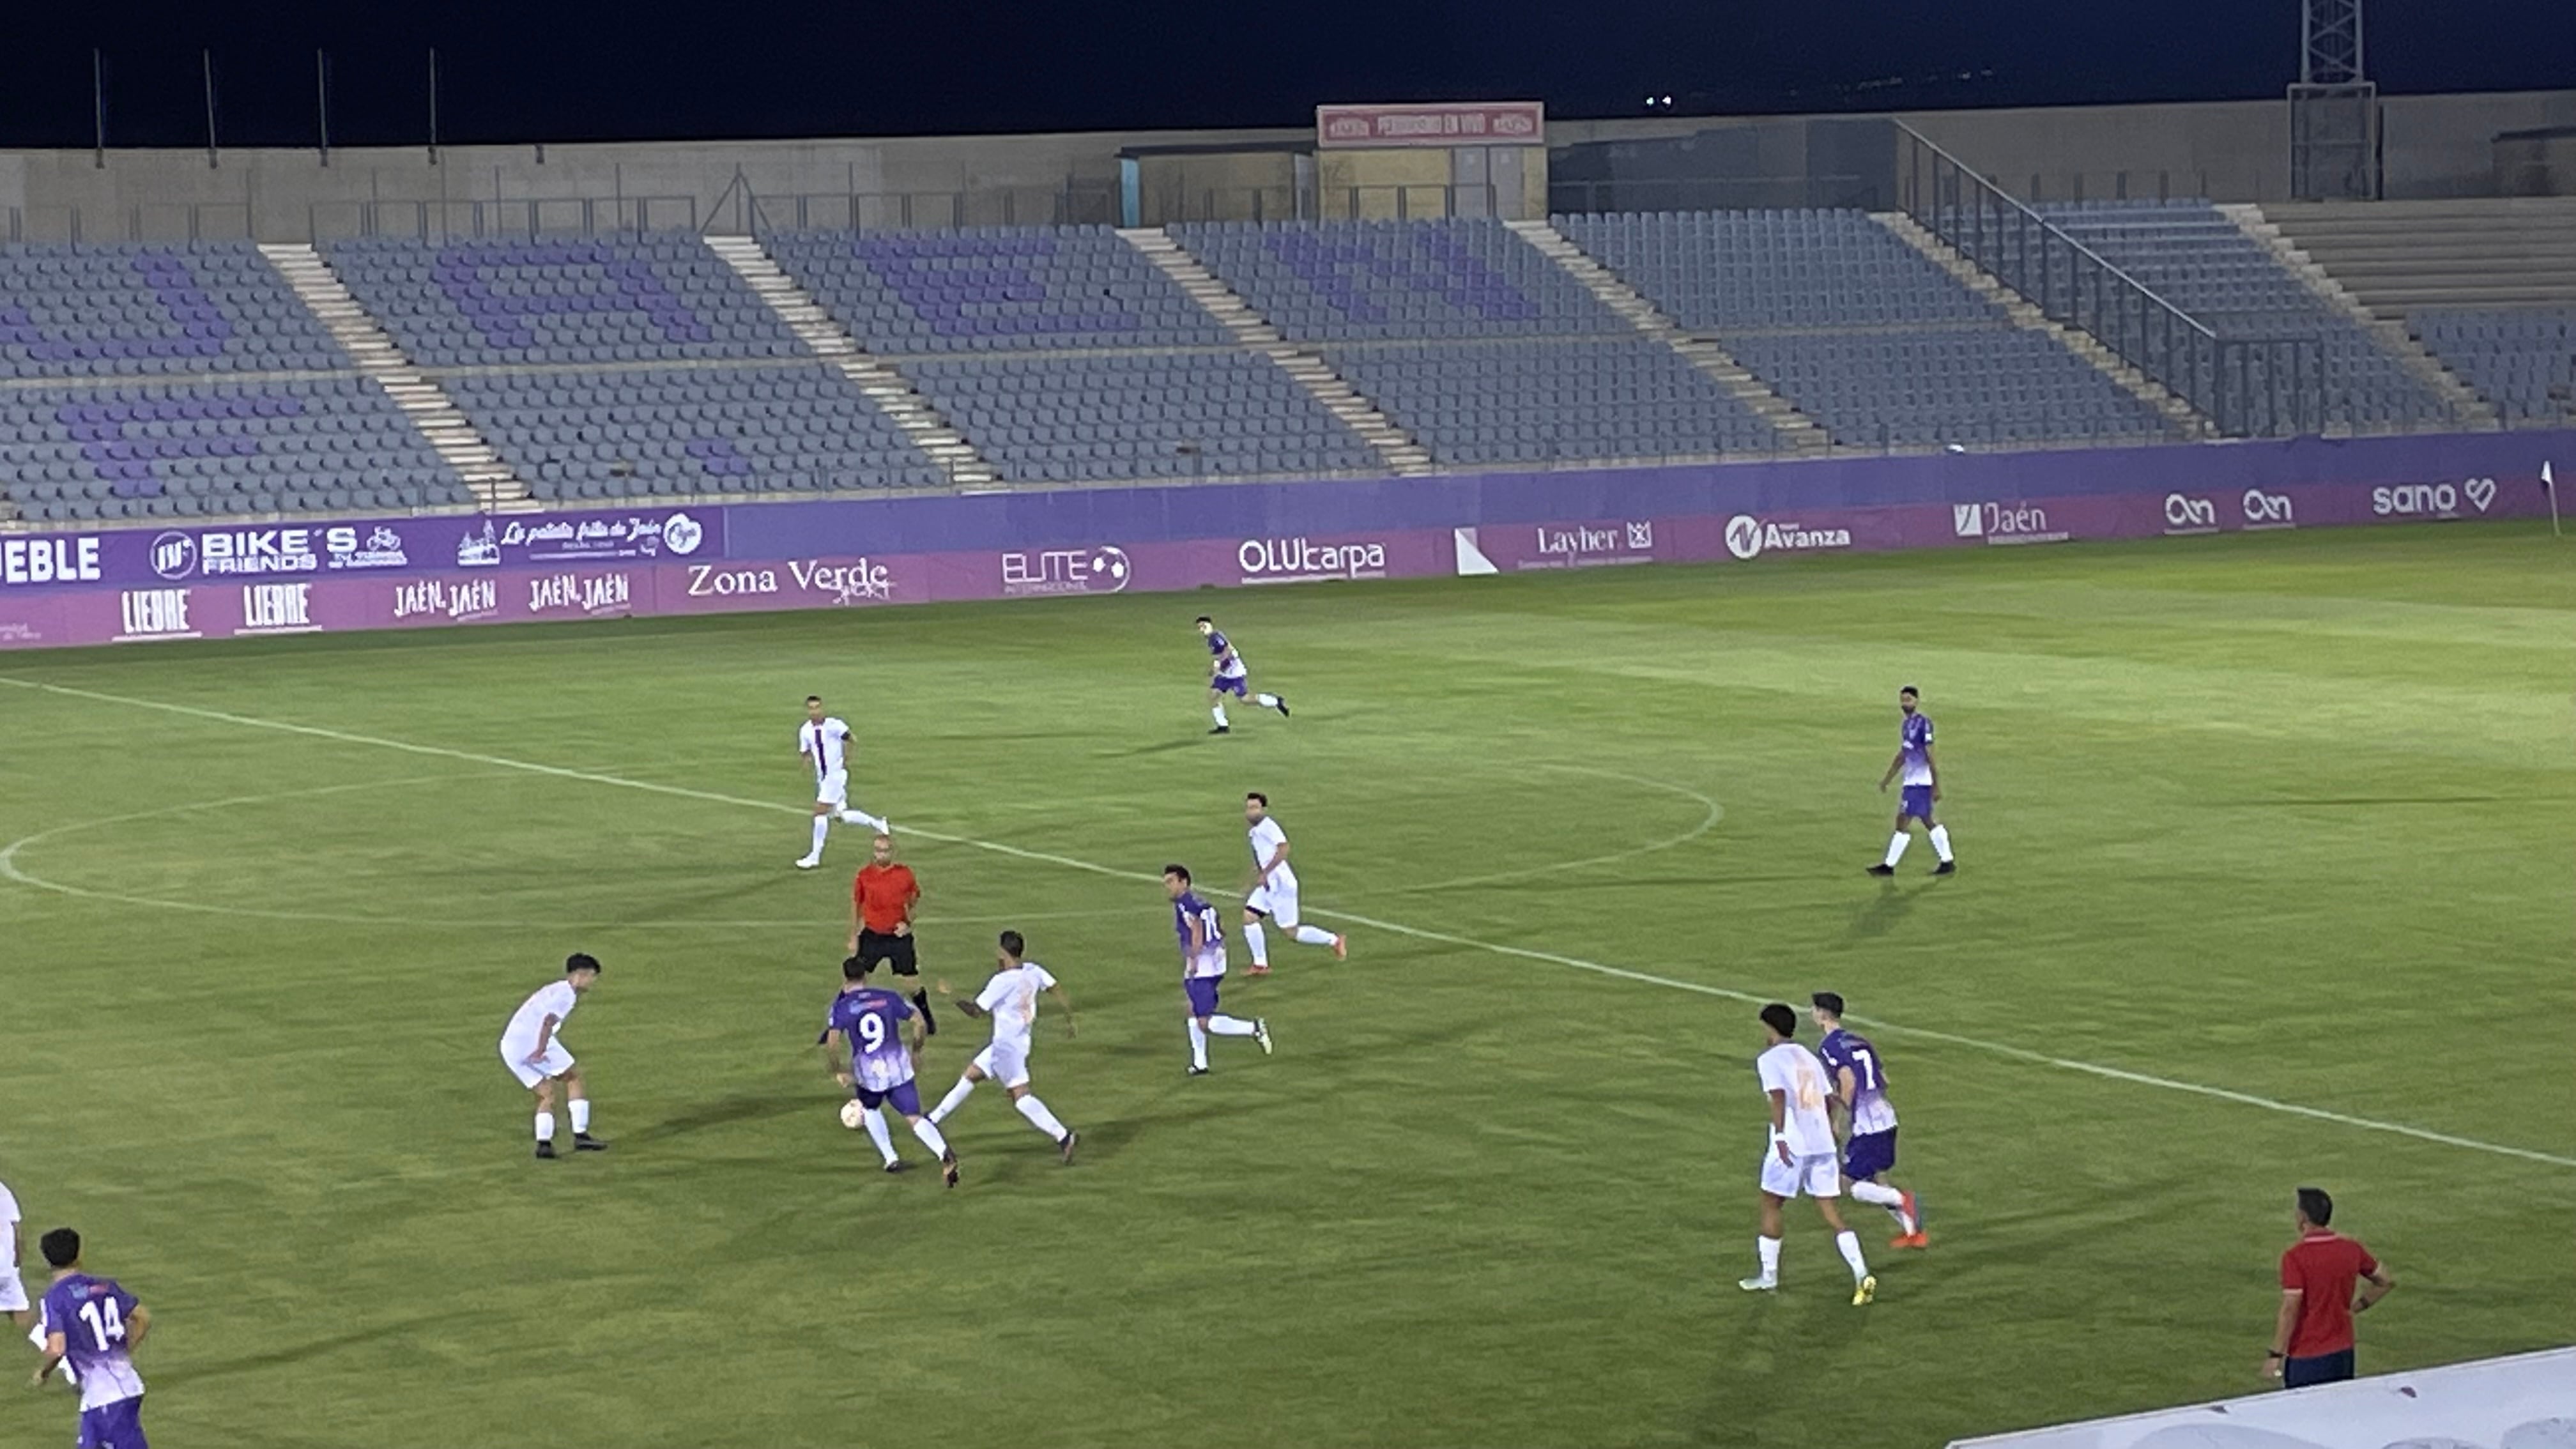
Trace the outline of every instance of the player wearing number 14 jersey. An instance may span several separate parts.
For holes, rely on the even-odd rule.
[[[1886,1095],[1886,1076],[1882,1060],[1872,1042],[1841,1025],[1845,1001],[1836,993],[1823,990],[1812,995],[1812,1019],[1825,1033],[1817,1051],[1829,1076],[1831,1100],[1843,1108],[1849,1127],[1843,1166],[1852,1198],[1884,1207],[1896,1221],[1901,1233],[1890,1246],[1915,1250],[1928,1246],[1914,1194],[1883,1180],[1897,1161],[1897,1117]]]
[[[148,1333],[152,1315],[114,1279],[94,1277],[82,1271],[80,1234],[66,1227],[45,1233],[39,1247],[55,1274],[40,1306],[40,1325],[47,1342],[34,1380],[40,1387],[60,1363],[68,1362],[77,1374],[81,1398],[79,1449],[149,1449],[139,1418],[144,1386],[129,1356]]]
[[[903,1024],[921,1020],[900,994],[869,985],[873,962],[854,954],[842,963],[843,986],[829,1008],[823,1043],[830,1060],[836,1043],[846,1043],[850,1059],[846,1070],[834,1069],[837,1082],[852,1089],[866,1129],[889,1173],[904,1169],[880,1109],[889,1102],[907,1121],[917,1138],[939,1158],[946,1186],[955,1187],[959,1179],[958,1160],[935,1124],[926,1119],[920,1104],[910,1050],[919,1048],[923,1035],[916,1025],[907,1040]]]

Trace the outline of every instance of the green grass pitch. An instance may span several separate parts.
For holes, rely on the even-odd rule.
[[[2257,1389],[2293,1186],[2323,1183],[2402,1285],[2363,1325],[2365,1372],[2576,1340],[2563,1229],[2576,1166],[2570,851],[2576,820],[2576,555],[2530,527],[2464,526],[1227,593],[132,649],[0,659],[1,697],[1,1168],[38,1230],[68,1220],[159,1316],[143,1360],[154,1437],[185,1446],[1934,1445],[1950,1437]],[[1076,1000],[1079,1038],[1042,1019],[1035,1083],[1087,1145],[1069,1170],[989,1087],[949,1123],[968,1183],[880,1175],[808,1045],[832,990],[857,831],[808,875],[793,732],[815,690],[862,734],[854,798],[917,828],[930,972],[978,983],[996,930],[1017,924]],[[1751,1006],[1689,986],[1790,999],[1838,988],[1884,1048],[1933,1248],[1895,1256],[1882,1213],[1854,1208],[1883,1287],[1861,1310],[1814,1214],[1793,1204],[1780,1294],[1749,1296],[1760,1112]],[[1239,881],[1242,791],[1265,788],[1294,840],[1310,915],[1351,923],[1352,959],[1282,944],[1268,980],[1231,979],[1228,1008],[1270,1018],[1279,1055],[1220,1039],[1212,1076],[1189,1080],[1160,864]],[[611,968],[566,1035],[590,1074],[607,1156],[532,1163],[525,1101],[493,1055],[506,1013],[577,947]],[[1962,873],[1936,882],[1919,843],[1891,885],[1861,874],[1885,843],[1896,686],[1916,682],[1936,719]],[[1295,718],[1239,709],[1232,738],[1206,738],[1198,610],[1212,608]],[[68,1443],[74,1406],[60,1391],[0,1398],[0,1444]],[[977,1035],[957,1020],[922,1065],[930,1094],[952,1082]]]

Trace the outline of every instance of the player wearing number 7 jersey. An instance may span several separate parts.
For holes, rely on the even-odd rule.
[[[1757,1241],[1760,1269],[1758,1276],[1739,1281],[1746,1291],[1773,1291],[1778,1286],[1783,1204],[1803,1192],[1814,1199],[1854,1277],[1853,1305],[1871,1303],[1877,1286],[1863,1258],[1857,1235],[1847,1228],[1833,1200],[1840,1194],[1828,1100],[1830,1092],[1823,1067],[1813,1053],[1793,1041],[1798,1016],[1787,1004],[1771,1003],[1760,1009],[1766,1045],[1757,1062],[1758,1075],[1769,1101],[1769,1143],[1760,1171],[1761,1233]]]
[[[982,1080],[997,1079],[1008,1089],[1020,1114],[1057,1144],[1062,1162],[1071,1164],[1079,1135],[1064,1124],[1029,1089],[1028,1055],[1041,992],[1053,994],[1066,1013],[1068,1037],[1075,1032],[1070,1001],[1054,977],[1040,964],[1024,960],[1025,942],[1020,932],[1006,929],[998,938],[996,971],[976,998],[958,1007],[969,1018],[989,1016],[993,1023],[992,1043],[972,1060],[962,1077],[928,1117],[933,1124],[943,1124]],[[941,995],[950,994],[947,982],[936,984]]]
[[[113,1279],[93,1277],[82,1271],[80,1235],[70,1228],[58,1228],[43,1235],[39,1248],[55,1273],[40,1306],[40,1325],[47,1341],[33,1381],[41,1387],[58,1365],[68,1361],[77,1373],[81,1395],[79,1449],[149,1449],[139,1418],[144,1386],[129,1357],[150,1330],[151,1314]]]
[[[1812,994],[1812,1019],[1825,1033],[1817,1051],[1832,1081],[1832,1101],[1843,1108],[1848,1127],[1843,1170],[1853,1199],[1884,1207],[1898,1223],[1900,1234],[1889,1246],[1905,1250],[1928,1247],[1915,1195],[1881,1179],[1897,1162],[1897,1117],[1885,1094],[1886,1076],[1880,1057],[1872,1042],[1842,1026],[1843,998],[1829,990]]]
[[[879,1107],[889,1103],[905,1118],[918,1139],[938,1157],[946,1185],[952,1188],[959,1182],[959,1163],[938,1128],[922,1114],[911,1054],[923,1045],[918,1016],[899,994],[868,985],[873,963],[853,954],[842,963],[843,986],[830,1007],[822,1043],[838,1083],[852,1089],[865,1126],[889,1173],[904,1170]],[[836,1046],[846,1043],[849,1056],[847,1071],[838,1067]],[[914,1023],[907,1042],[902,1024]]]

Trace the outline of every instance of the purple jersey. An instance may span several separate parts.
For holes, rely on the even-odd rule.
[[[1229,640],[1220,630],[1209,633],[1206,641],[1211,651],[1212,657],[1218,661],[1217,672],[1219,677],[1228,678],[1241,677],[1244,673],[1244,666],[1240,656],[1235,654]]]
[[[1186,892],[1173,902],[1175,931],[1184,959],[1184,975],[1189,978],[1222,975],[1225,971],[1223,930],[1219,913],[1193,892]],[[1202,939],[1199,950],[1192,952],[1191,924],[1194,920],[1199,923]]]
[[[829,1010],[828,1029],[842,1032],[850,1045],[857,1086],[872,1092],[885,1092],[914,1078],[913,1065],[898,1026],[916,1014],[899,993],[871,987],[837,994]]]
[[[114,1281],[75,1272],[54,1283],[45,1294],[40,1308],[44,1332],[64,1336],[65,1359],[79,1381],[84,1411],[140,1396],[145,1390],[127,1352],[127,1319],[137,1307],[137,1300]]]
[[[1934,736],[1933,722],[1919,710],[1904,717],[1900,731],[1901,785],[1930,785],[1933,779],[1929,752]]]
[[[1856,1033],[1839,1027],[1826,1034],[1817,1051],[1837,1092],[1843,1070],[1852,1073],[1851,1131],[1857,1135],[1889,1131],[1897,1125],[1896,1116],[1885,1095],[1886,1077],[1875,1045]]]

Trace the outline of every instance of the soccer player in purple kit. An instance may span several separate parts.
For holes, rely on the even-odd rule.
[[[1248,698],[1262,707],[1274,709],[1286,718],[1291,713],[1283,698],[1266,692],[1248,696],[1248,671],[1245,662],[1225,635],[1217,629],[1211,617],[1199,616],[1195,621],[1196,628],[1206,641],[1212,655],[1209,699],[1214,725],[1210,734],[1230,734],[1230,722],[1222,700],[1229,693],[1239,700]]]
[[[922,1046],[921,1018],[899,993],[868,985],[873,963],[853,954],[842,963],[843,985],[829,1008],[823,1044],[837,1082],[852,1089],[866,1128],[889,1173],[904,1170],[879,1107],[890,1103],[907,1121],[917,1138],[938,1157],[946,1186],[954,1188],[959,1182],[959,1161],[936,1126],[929,1121],[921,1109],[911,1053]],[[848,1069],[841,1069],[836,1046],[848,1046]]]
[[[150,1331],[150,1311],[113,1279],[94,1277],[82,1271],[80,1234],[69,1228],[58,1228],[43,1234],[39,1249],[55,1272],[40,1305],[40,1323],[46,1336],[45,1350],[32,1382],[41,1387],[60,1364],[68,1362],[77,1373],[81,1396],[79,1449],[149,1449],[139,1417],[144,1386],[129,1357]]]
[[[1220,983],[1227,969],[1223,934],[1218,912],[1194,893],[1190,870],[1178,863],[1167,865],[1162,876],[1173,905],[1175,931],[1179,941],[1192,1062],[1187,1074],[1193,1076],[1208,1073],[1207,1047],[1209,1035],[1252,1036],[1266,1056],[1272,1052],[1273,1042],[1262,1017],[1248,1021],[1218,1012]]]
[[[1879,785],[1881,793],[1902,773],[1901,804],[1894,823],[1894,833],[1882,863],[1868,868],[1869,875],[1890,877],[1912,841],[1907,822],[1920,820],[1940,861],[1932,873],[1939,876],[1956,872],[1948,831],[1935,820],[1935,807],[1942,794],[1933,749],[1934,723],[1919,710],[1919,692],[1911,684],[1900,689],[1899,704],[1903,717],[1900,729],[1900,745]]]
[[[1844,1170],[1848,1192],[1855,1200],[1881,1206],[1895,1219],[1901,1232],[1889,1245],[1897,1249],[1918,1249],[1929,1247],[1914,1194],[1881,1179],[1897,1162],[1897,1118],[1885,1095],[1886,1075],[1876,1048],[1869,1040],[1843,1026],[1844,999],[1836,992],[1820,991],[1812,995],[1812,1019],[1826,1033],[1816,1050],[1828,1073],[1832,1103],[1841,1106],[1847,1123]]]

